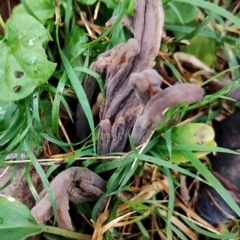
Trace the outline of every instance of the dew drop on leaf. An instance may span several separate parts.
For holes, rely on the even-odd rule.
[[[30,39],[28,43],[28,45],[32,46],[33,44],[34,39]]]

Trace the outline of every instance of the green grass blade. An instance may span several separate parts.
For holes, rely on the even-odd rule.
[[[33,17],[41,23],[43,23],[35,14],[29,6],[26,1],[27,0],[21,0],[21,2],[25,9],[27,13]]]
[[[220,147],[216,147],[201,145],[191,145],[179,144],[177,145],[172,145],[172,150],[180,151],[184,150],[191,151],[201,151],[206,152],[204,151],[210,152],[214,152],[212,151],[227,153],[231,154],[240,155],[240,153],[232,150]],[[169,148],[165,145],[164,145],[160,144],[162,145],[158,145],[156,146],[160,149],[167,149]]]
[[[65,68],[68,76],[70,80],[78,98],[84,112],[88,120],[92,135],[93,146],[94,148],[94,152],[96,152],[96,145],[95,134],[95,130],[92,112],[86,95],[84,90],[77,77],[70,63],[61,49],[59,49],[60,54]]]
[[[171,3],[173,2],[169,2],[168,4],[176,14],[178,18],[182,24],[183,26],[184,24],[184,22],[179,11],[178,10],[175,6],[175,5]]]
[[[190,161],[195,168],[199,171],[201,175],[205,177],[205,178],[210,184],[210,185],[214,187],[214,188],[225,201],[235,212],[240,218],[240,209],[236,202],[233,199],[229,193],[222,185],[213,175],[206,167],[207,166],[203,165],[199,159],[195,157],[195,156],[192,152],[188,151],[182,151],[182,152]]]
[[[196,35],[204,28],[208,25],[210,21],[214,18],[215,14],[213,13],[210,14],[210,15],[205,18],[205,20],[204,20],[195,28],[194,29],[194,30],[177,41],[180,41],[184,39],[190,39],[194,37]]]
[[[173,177],[169,169],[165,167],[164,169],[166,174],[166,176],[168,180],[169,187],[169,191],[168,198],[169,196],[168,207],[167,216],[166,225],[167,239],[172,239],[171,222],[171,220],[173,213],[174,208],[175,192],[172,177],[173,179]]]
[[[136,158],[140,160],[141,160],[155,164],[158,166],[160,166],[168,168],[176,171],[191,177],[205,183],[209,185],[207,182],[200,177],[183,168],[171,163],[166,161],[167,160],[160,159],[160,158],[157,154],[155,155],[159,157],[152,157],[147,155],[141,154],[130,154],[129,157]]]
[[[67,74],[68,73],[64,72],[60,79],[58,83],[54,100],[52,110],[52,126],[55,133],[60,140],[59,129],[59,116],[60,104],[62,96],[63,91],[68,78],[67,79]]]
[[[39,111],[39,100],[40,98],[39,93],[39,89],[36,89],[33,94],[33,98],[32,102],[33,110],[34,126],[38,129],[41,129],[41,121]]]
[[[178,71],[173,64],[166,62],[164,62],[165,66],[166,64],[168,68],[169,67],[173,73],[174,75],[180,83],[183,83],[183,81],[181,77],[181,76]]]
[[[237,238],[239,235],[239,229],[237,232],[231,233],[218,234],[212,233],[201,228],[194,224],[186,218],[182,216],[182,220],[188,224],[192,229],[199,233],[204,235],[205,236],[210,237],[212,239],[237,239]]]
[[[30,190],[35,200],[35,201],[39,202],[40,200],[40,198],[37,192],[35,187],[34,186],[31,175],[30,171],[30,167],[29,164],[26,164],[25,167],[25,173],[27,174],[25,174],[28,184]]]
[[[29,147],[28,143],[24,140],[23,145],[24,150],[27,154],[32,163],[39,175],[42,181],[44,188],[47,192],[49,199],[52,205],[54,216],[54,224],[56,223],[57,215],[57,204],[53,193],[49,182],[44,171],[43,170],[40,164],[36,158],[32,151]]]
[[[83,72],[92,76],[96,79],[100,88],[100,90],[103,94],[105,93],[104,88],[104,84],[102,79],[100,75],[94,71],[88,68],[84,67],[74,67],[74,70],[77,71]]]

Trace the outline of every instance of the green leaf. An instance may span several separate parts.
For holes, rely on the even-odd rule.
[[[29,0],[24,0],[24,4],[21,4],[14,8],[13,13],[26,13],[27,11],[27,9],[25,9],[24,5],[28,7],[40,21],[44,22],[48,19],[52,18],[54,14],[54,1],[50,0],[39,0],[35,1]]]
[[[154,154],[154,157],[148,155],[142,154],[137,154],[133,153],[129,155],[129,160],[130,159],[131,159],[130,157],[140,159],[138,160],[143,160],[143,161],[155,164],[158,166],[165,167],[179,172],[183,174],[191,177],[205,183],[205,184],[209,184],[207,182],[198,176],[189,171],[188,170],[178,166],[179,165],[173,164],[160,158],[158,154],[155,154],[155,152],[151,152]]]
[[[172,133],[178,136],[181,140],[183,144],[204,144],[208,142],[213,140],[215,135],[214,131],[212,127],[206,124],[202,123],[187,123],[189,124],[181,125],[183,126],[173,128]]]
[[[7,123],[6,124],[6,129],[4,125],[1,127],[4,127],[4,131],[1,132],[0,137],[0,145],[1,147],[10,142],[14,139],[16,140],[19,136],[19,132],[24,128],[25,130],[26,126],[26,120],[25,109],[21,106],[17,107],[15,104],[15,108],[14,112],[12,108],[8,109],[7,108],[6,115],[3,114],[4,119],[3,121],[7,120],[8,118],[12,119]],[[5,152],[6,148],[6,146],[4,149]],[[0,109],[3,110],[4,112],[4,109]],[[9,147],[8,145],[7,149]],[[9,118],[8,116],[9,114]]]
[[[173,214],[174,206],[175,195],[175,191],[173,181],[173,177],[169,169],[168,168],[164,168],[169,184],[169,194],[168,209],[166,222],[167,226],[166,227],[167,233],[167,237],[168,239],[172,239],[171,223],[172,218]]]
[[[165,22],[174,24],[179,23],[185,24],[190,22],[195,19],[196,13],[196,8],[192,5],[187,3],[173,2],[169,2],[168,4],[164,5],[165,18]]]
[[[118,3],[116,2],[118,1],[112,0],[101,0],[101,2],[105,3],[107,6],[113,9],[116,8]]]
[[[205,146],[214,147],[217,145],[216,144],[213,140],[215,135],[214,132],[213,128],[206,124],[200,123],[189,123],[182,126],[173,128],[172,131],[171,136],[177,136],[180,140],[181,138],[181,143],[188,147],[194,145],[196,145],[196,150],[192,153],[198,158],[202,157],[208,154],[211,151],[196,151],[198,146],[203,148]],[[186,157],[181,150],[173,150],[179,145],[175,145],[173,142],[171,148],[172,150],[170,154],[168,150],[170,148],[167,146],[163,148],[166,144],[166,140],[162,138],[161,138],[155,148],[156,148],[158,153],[160,154],[161,158],[167,160],[176,164],[184,163],[189,161]]]
[[[97,1],[95,0],[77,0],[78,2],[86,5],[91,5],[95,3]]]
[[[0,99],[0,137],[4,131],[7,130],[10,125],[11,121],[12,122],[14,115],[15,111],[16,113],[17,108],[16,104],[13,102],[9,102],[1,101]],[[1,140],[1,136],[0,138]]]
[[[134,10],[135,0],[130,0],[129,6],[126,13],[129,15],[134,15]]]
[[[199,233],[209,237],[212,239],[237,239],[237,238],[239,235],[239,230],[235,231],[237,232],[230,233],[226,233],[218,234],[207,231],[201,228],[195,224],[194,224],[190,221],[184,216],[181,216],[181,219],[185,222],[194,230]]]
[[[72,57],[74,57],[76,55],[83,44],[87,43],[88,39],[83,29],[79,27],[75,27],[70,39],[67,49],[68,49]]]
[[[210,66],[212,65],[215,59],[216,55],[216,43],[214,40],[207,37],[197,35],[190,40],[190,44],[187,46],[181,46],[181,51],[194,55],[203,62],[207,65]]]
[[[237,26],[240,26],[240,18],[236,16],[238,15],[236,13],[234,16],[234,14],[228,11],[221,6],[218,6],[217,4],[206,1],[200,0],[193,0],[195,1],[189,0],[171,0],[174,2],[180,2],[181,4],[186,3],[188,3],[198,7],[201,7],[210,11],[218,14],[224,17],[232,22]]]
[[[41,233],[42,231],[42,227],[36,224],[34,219],[32,217],[29,209],[19,201],[11,197],[5,197],[1,196],[0,199],[0,226],[1,240],[8,240],[25,239],[29,236],[35,235]]]
[[[95,153],[96,151],[96,147],[95,145],[96,141],[94,135],[94,123],[92,114],[87,97],[82,86],[79,81],[70,63],[66,57],[61,49],[59,49],[60,55],[62,59],[64,66],[74,89],[81,105],[86,116],[88,120],[90,127],[92,135],[93,144],[94,150]]]
[[[12,101],[24,98],[33,92],[36,87],[41,85],[49,79],[55,69],[56,65],[48,60],[46,55],[42,46],[44,42],[51,40],[51,38],[46,29],[34,18],[27,14],[13,14],[6,23],[5,30],[5,39],[0,44],[0,50],[1,54],[0,59],[0,82],[1,86],[0,93],[0,100],[7,101]]]
[[[149,210],[149,207],[140,202],[128,200],[126,199],[121,199],[124,203],[128,204],[134,211],[138,211],[140,212]]]

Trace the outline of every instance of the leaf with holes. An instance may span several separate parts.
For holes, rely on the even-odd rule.
[[[200,158],[206,156],[211,151],[198,151],[197,149],[205,146],[208,147],[216,147],[216,143],[214,140],[215,133],[212,127],[206,124],[200,123],[189,123],[182,126],[175,127],[172,129],[171,136],[175,135],[180,140],[182,144],[186,146],[186,149],[189,145],[192,146],[196,146],[196,150],[192,153],[198,158]],[[181,150],[172,150],[170,155],[168,150],[165,148],[160,147],[162,146],[166,146],[166,142],[165,139],[161,138],[155,148],[161,157],[161,158],[169,161],[173,163],[178,164],[184,163],[190,161],[186,157],[182,152]],[[172,142],[172,146],[176,145],[174,144],[176,143]]]
[[[0,100],[7,101],[15,101],[24,98],[33,92],[36,87],[45,83],[50,77],[55,69],[56,64],[49,61],[42,46],[45,42],[51,40],[51,38],[48,32],[36,19],[29,15],[24,13],[20,14],[16,13],[10,17],[5,26],[5,38],[0,44],[0,82],[1,86],[0,91]]]
[[[1,240],[6,240],[25,239],[29,236],[35,235],[42,232],[43,228],[39,225],[36,224],[35,221],[31,215],[30,210],[24,205],[19,201],[11,197],[8,197],[0,196],[0,226]]]

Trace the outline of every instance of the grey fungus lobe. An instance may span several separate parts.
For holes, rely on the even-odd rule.
[[[135,68],[142,70],[147,67],[148,68],[152,68],[155,64],[155,59],[158,53],[161,43],[162,34],[164,22],[165,17],[162,4],[162,1],[156,0],[137,0],[135,6],[134,24],[135,28],[134,36],[137,40],[141,47],[141,51],[138,57],[138,61],[136,63]]]
[[[130,86],[135,90],[136,94],[142,105],[144,107],[150,99],[153,96],[160,91],[162,91],[161,86],[162,81],[162,77],[157,73],[157,71],[150,69],[145,69],[145,70],[139,73],[133,73],[130,75],[129,82]]]
[[[155,75],[157,75],[156,70],[150,69],[146,69],[139,74],[139,79],[135,78],[136,74],[130,83],[134,88],[136,94],[140,100],[142,104],[142,110],[138,116],[132,132],[131,136],[136,146],[144,142],[150,136],[152,132],[162,121],[166,110],[171,107],[183,103],[194,103],[200,101],[204,95],[204,91],[201,87],[186,83],[182,84],[178,84],[169,87],[163,90],[160,88],[160,84],[158,85],[155,83],[161,79]],[[149,99],[147,103],[145,99]],[[151,95],[150,93],[154,93]],[[147,74],[144,73],[147,72]],[[154,91],[151,90],[154,89]]]
[[[200,87],[194,85],[188,84],[176,84],[178,85],[171,86],[155,95],[146,105],[145,120],[142,125],[143,128],[146,128],[150,126],[155,125],[155,126],[161,123],[163,113],[170,107],[183,103],[194,103],[199,101],[203,98],[204,92],[204,90]]]
[[[160,46],[164,21],[164,14],[161,1],[157,0],[136,0],[134,17],[125,16],[120,23],[123,25],[129,27],[134,36],[125,43],[118,45],[112,49],[100,55],[92,65],[91,68],[102,76],[105,84],[106,96],[100,107],[100,127],[98,143],[98,154],[106,154],[110,152],[119,152],[125,149],[128,137],[129,132],[134,140],[135,145],[139,145],[147,139],[157,125],[161,123],[166,109],[183,102],[190,103],[198,101],[203,97],[204,93],[202,88],[188,84],[178,85],[162,90],[161,87],[162,78],[155,70],[151,69],[154,65]],[[91,107],[92,105],[92,98],[95,80],[87,78],[84,83],[84,88],[88,97]],[[77,112],[77,119],[81,119],[81,123],[87,122],[80,105]],[[106,23],[107,27],[111,25],[116,21],[116,16]],[[79,125],[82,135],[87,128]]]
[[[72,167],[63,171],[54,178],[50,184],[57,205],[58,215],[57,222],[58,226],[67,230],[73,231],[73,229],[70,216],[68,211],[69,207],[69,200],[75,203],[79,203],[84,202],[97,200],[103,195],[106,190],[106,182],[95,173],[86,168],[76,167]],[[53,215],[53,211],[52,207],[51,202],[45,189],[40,194],[41,200],[36,206],[32,208],[31,212],[35,220],[40,224],[44,223],[50,219]]]
[[[142,81],[142,89],[139,89],[139,96],[145,87],[149,89],[149,96],[143,95],[137,98],[132,88],[129,88],[129,80],[134,85],[134,78],[138,78],[138,74],[142,74],[144,69],[153,67],[155,63],[155,59],[158,54],[160,46],[164,21],[164,14],[161,1],[157,0],[136,0],[134,18],[126,16],[122,21],[122,24],[129,27],[133,33],[134,37],[120,47],[118,47],[118,52],[114,52],[115,48],[112,51],[112,62],[107,68],[107,71],[114,74],[107,74],[105,82],[106,98],[100,109],[100,128],[98,146],[98,154],[105,154],[111,152],[117,152],[124,151],[128,139],[128,135],[134,127],[137,118],[137,114],[144,111],[143,107],[150,97],[158,91],[161,83],[161,78],[156,72],[156,79],[154,79],[150,89],[148,87],[148,83],[145,85]],[[108,119],[112,125],[108,126],[108,131],[104,131],[105,127],[104,122]],[[114,69],[118,69],[112,72],[112,63],[117,63],[116,64]],[[110,19],[107,25],[113,24],[114,20]],[[131,53],[130,57],[125,57],[130,53]],[[149,71],[145,71],[146,76]],[[143,105],[139,102],[143,101]],[[123,54],[127,51],[128,54]],[[120,119],[124,119],[124,122]]]
[[[192,103],[201,100],[204,94],[204,90],[200,87],[189,84],[179,84],[163,90],[161,88],[162,77],[156,71],[150,68],[153,67],[160,48],[164,19],[164,14],[161,0],[135,0],[135,8],[134,17],[125,16],[120,24],[129,27],[134,36],[125,43],[117,45],[112,49],[100,55],[91,65],[91,69],[100,74],[104,82],[105,94],[105,98],[100,107],[99,117],[100,121],[100,126],[98,142],[98,154],[102,155],[112,152],[122,152],[127,148],[128,134],[131,134],[133,140],[136,146],[143,143],[151,134],[156,127],[160,124],[164,116],[164,111],[170,107],[182,103]],[[87,120],[80,104],[77,111],[77,132],[82,141],[90,134]],[[90,77],[86,77],[83,85],[90,104],[92,107],[96,99],[98,89],[95,80]],[[109,20],[106,25],[109,26],[115,23],[116,17]]]

